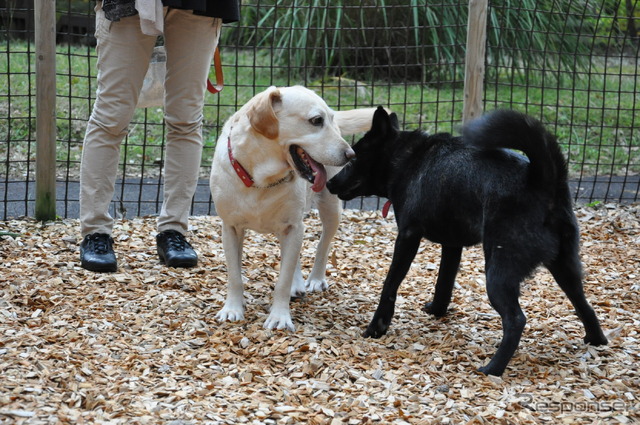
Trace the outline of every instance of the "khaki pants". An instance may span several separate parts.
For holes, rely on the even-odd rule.
[[[98,83],[96,100],[87,127],[83,147],[80,184],[80,216],[82,237],[94,232],[112,234],[113,220],[108,210],[114,194],[120,147],[133,116],[152,52],[158,37],[142,34],[138,15],[124,18],[117,22],[107,20],[98,2],[96,23]],[[164,187],[163,204],[157,223],[158,231],[174,229],[184,234],[188,228],[188,215],[198,179],[202,149],[202,114],[207,78],[222,24],[220,19],[195,15],[190,11],[165,8],[164,39],[167,58],[167,74],[165,82],[165,99],[166,151],[164,165]]]

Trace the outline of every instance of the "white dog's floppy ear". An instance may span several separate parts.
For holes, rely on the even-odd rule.
[[[252,127],[256,132],[270,139],[276,139],[279,134],[279,122],[274,110],[274,104],[282,101],[281,94],[279,90],[275,88],[271,90],[265,91],[262,96],[258,96],[258,97],[247,113]]]

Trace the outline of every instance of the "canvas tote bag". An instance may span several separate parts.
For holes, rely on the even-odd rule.
[[[156,46],[151,57],[149,67],[145,76],[143,84],[137,105],[137,108],[162,107],[164,103],[164,83],[166,75],[166,52],[164,46]],[[216,81],[215,85],[207,78],[207,90],[214,95],[223,89],[223,75],[219,49],[216,47],[214,54],[214,66],[216,77]]]
[[[166,75],[166,52],[164,46],[156,46],[153,51],[150,61],[149,67],[145,76],[143,84],[137,105],[138,108],[161,107],[164,103],[164,83]]]

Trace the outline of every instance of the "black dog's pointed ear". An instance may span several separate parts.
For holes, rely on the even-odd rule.
[[[371,131],[380,134],[386,134],[390,131],[394,129],[393,125],[393,121],[391,116],[395,116],[394,112],[390,116],[385,109],[381,106],[379,106],[374,113]],[[397,123],[397,116],[396,121]]]
[[[396,113],[391,113],[389,117],[390,117],[391,124],[394,129],[396,130],[400,130],[399,121]]]
[[[374,113],[374,119],[384,117],[388,117],[388,114],[384,107],[380,106],[379,105],[376,109],[376,110]]]

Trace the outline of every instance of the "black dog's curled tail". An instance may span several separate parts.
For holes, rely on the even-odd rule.
[[[565,183],[567,179],[567,168],[566,161],[555,136],[546,130],[541,122],[529,116],[513,110],[496,110],[470,122],[463,127],[462,135],[465,142],[483,148],[504,148],[522,151],[529,159],[530,163],[529,181],[532,186],[549,189]]]

